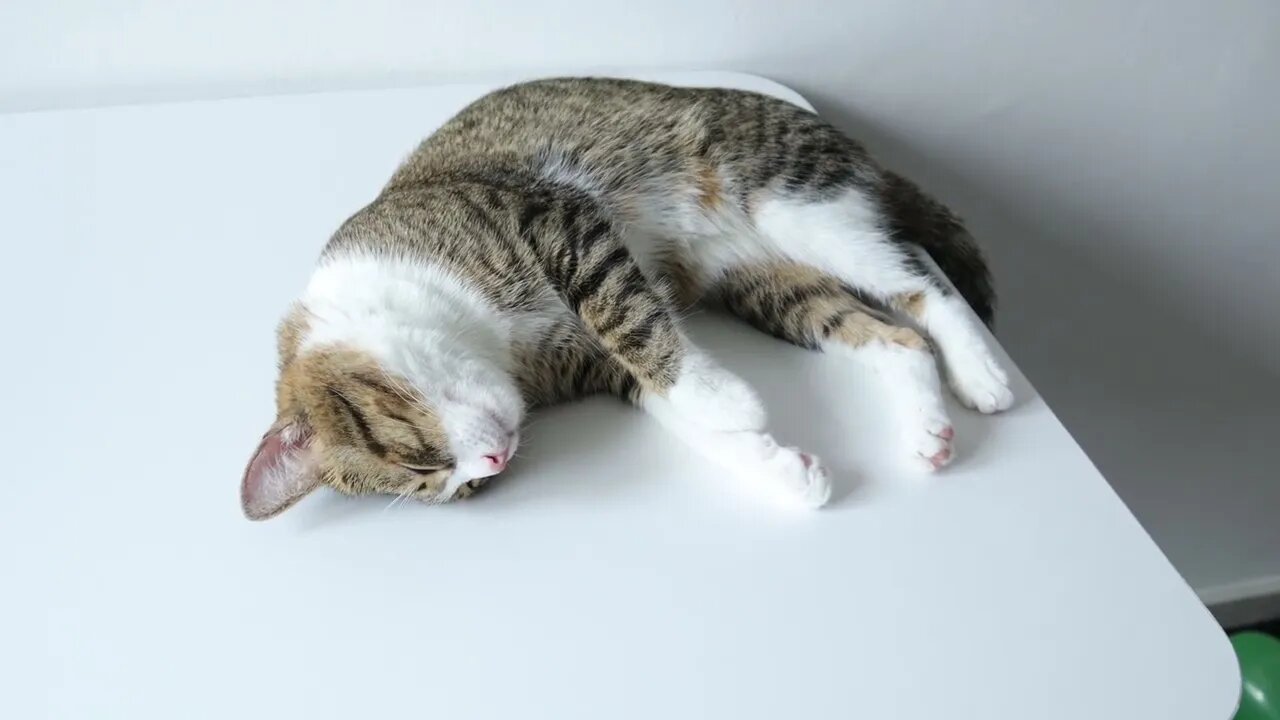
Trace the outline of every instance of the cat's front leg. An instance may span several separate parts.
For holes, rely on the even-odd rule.
[[[752,430],[728,431],[710,429],[690,419],[665,398],[649,395],[641,398],[642,407],[672,433],[712,462],[728,470],[736,477],[752,482],[779,487],[804,506],[815,508],[825,505],[831,497],[832,486],[829,474],[819,458],[796,448],[781,446],[768,432]]]
[[[793,447],[782,447],[766,430],[766,412],[755,391],[743,380],[717,363],[703,350],[681,335],[679,360],[674,382],[662,392],[647,390],[640,394],[639,404],[670,431],[705,457],[743,480],[779,486],[804,505],[815,508],[826,504],[831,497],[831,484],[828,472],[817,457]]]
[[[609,355],[635,378],[645,394],[663,398],[686,419],[709,429],[729,431],[763,430],[766,419],[765,410],[751,387],[697,347],[683,334],[664,294],[648,281],[613,225],[600,210],[577,209],[578,219],[591,213],[590,221],[578,223],[584,229],[582,237],[568,236],[558,239],[570,252],[552,254],[553,264],[548,275],[561,281],[560,291],[570,307]]]
[[[664,295],[649,283],[607,217],[581,208],[576,217],[590,216],[592,222],[579,222],[580,227],[587,228],[581,236],[570,234],[559,239],[570,252],[556,253],[548,276],[560,279],[562,296],[603,348],[639,382],[639,404],[706,457],[744,479],[778,483],[807,505],[815,507],[825,504],[831,495],[828,474],[818,459],[794,448],[782,447],[765,432],[766,412],[755,391],[744,381],[726,369],[685,337]],[[559,258],[574,259],[562,264]]]
[[[685,418],[708,430],[727,432],[744,431],[762,432],[766,427],[767,414],[755,391],[743,380],[717,363],[707,354],[687,339],[682,340],[682,355],[675,381],[663,394],[654,393],[656,397],[661,397]]]

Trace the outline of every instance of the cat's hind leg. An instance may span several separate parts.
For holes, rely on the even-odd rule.
[[[853,187],[832,198],[818,199],[776,194],[761,201],[752,213],[757,229],[787,258],[825,271],[865,295],[908,315],[938,347],[952,391],[963,404],[988,414],[1009,408],[1014,400],[1007,376],[990,350],[980,322],[962,299],[931,273],[914,246],[891,236],[880,206],[862,190]]]
[[[956,397],[967,407],[989,414],[1005,410],[1012,406],[1014,399],[1007,374],[991,351],[980,324],[967,304],[954,293],[930,281],[922,289],[895,294],[889,298],[889,304],[918,324],[941,349],[949,383]]]
[[[729,311],[763,331],[803,347],[862,358],[876,371],[893,401],[893,411],[903,430],[908,459],[917,467],[932,471],[951,461],[954,432],[943,401],[935,360],[926,341],[914,330],[892,324],[884,314],[865,304],[855,291],[834,276],[813,267],[787,262],[767,262],[730,268],[714,288],[718,300]]]

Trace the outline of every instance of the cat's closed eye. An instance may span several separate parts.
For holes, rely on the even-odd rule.
[[[403,463],[399,463],[400,466],[415,473],[426,475],[435,473],[445,469],[443,466],[421,466]]]

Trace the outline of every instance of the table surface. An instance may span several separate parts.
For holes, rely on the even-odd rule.
[[[783,508],[729,480],[638,412],[603,397],[534,416],[520,460],[491,490],[466,503],[434,508],[317,494],[275,521],[253,525],[240,516],[237,487],[248,455],[273,415],[274,326],[334,227],[371,197],[418,140],[488,86],[458,85],[0,116],[0,196],[6,224],[0,291],[8,340],[0,357],[9,403],[0,425],[9,463],[0,520],[5,582],[0,716],[14,718],[440,717],[447,718],[975,718],[1228,720],[1235,708],[1240,676],[1222,631],[1011,361],[1018,403],[1007,415],[983,418],[953,405],[959,460],[934,478],[899,467],[881,396],[867,372],[850,360],[806,353],[707,312],[691,317],[692,334],[762,391],[780,438],[820,453],[837,477],[834,504],[816,514]],[[745,87],[804,102],[787,88],[749,75],[706,73],[654,76],[675,83]]]

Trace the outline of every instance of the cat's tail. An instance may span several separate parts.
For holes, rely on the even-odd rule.
[[[939,267],[988,328],[993,325],[996,295],[991,274],[981,250],[960,219],[941,203],[925,194],[913,182],[886,170],[883,175],[886,209],[894,238],[920,246]]]

